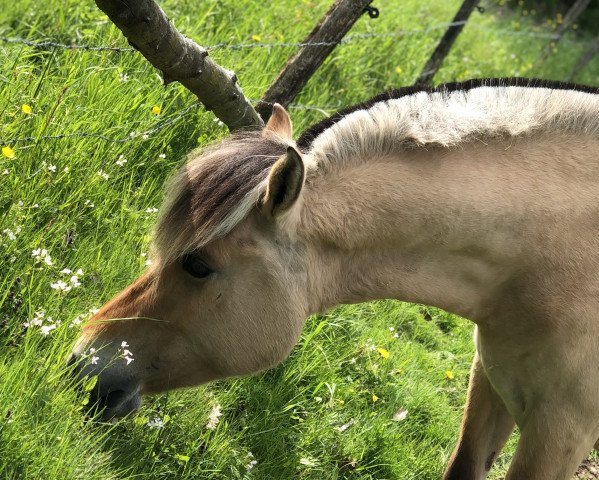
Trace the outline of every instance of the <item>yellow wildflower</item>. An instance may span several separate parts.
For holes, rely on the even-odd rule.
[[[9,146],[5,146],[3,147],[2,148],[2,154],[6,157],[10,159],[11,159],[15,158],[15,154],[14,150],[10,147]]]
[[[156,105],[152,107],[152,113],[156,115],[159,115],[161,112],[161,107]]]
[[[388,359],[390,355],[390,352],[387,350],[381,347],[378,347],[377,350],[380,355],[385,359]]]
[[[379,399],[379,397],[375,394],[372,395],[372,400],[373,402],[377,402]]]
[[[338,399],[338,403],[342,406],[346,403],[345,402],[343,399]]]
[[[261,40],[261,36],[256,34],[255,34],[250,38],[256,42],[260,42]]]
[[[22,107],[22,112],[26,114],[31,114],[32,112],[32,107],[28,104],[23,104]]]
[[[402,72],[402,68],[399,66],[397,66],[395,70],[397,74],[401,74]]]
[[[453,372],[450,370],[449,370],[445,372],[446,379],[451,380],[453,380],[455,376]]]

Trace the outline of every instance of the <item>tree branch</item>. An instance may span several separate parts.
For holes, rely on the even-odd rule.
[[[265,121],[269,118],[272,110],[272,105],[275,101],[286,107],[295,98],[318,68],[351,28],[364,11],[365,7],[370,4],[372,0],[337,0],[322,18],[303,43],[314,44],[303,46],[288,62],[256,106],[257,110]]]
[[[177,80],[195,94],[208,110],[212,110],[216,116],[232,130],[247,128],[260,128],[264,123],[244,95],[237,82],[234,72],[222,68],[211,59],[205,49],[178,32],[162,10],[153,0],[95,0],[97,5],[123,33],[131,45],[139,51],[151,64],[162,72],[165,85]]]
[[[434,76],[441,66],[445,58],[448,54],[452,46],[462,30],[470,15],[479,2],[479,0],[464,0],[460,8],[454,18],[451,24],[439,42],[436,48],[424,67],[415,84],[419,84],[426,85],[430,84]]]

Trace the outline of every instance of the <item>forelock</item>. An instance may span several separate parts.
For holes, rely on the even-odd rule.
[[[185,253],[202,247],[212,240],[224,236],[248,215],[266,189],[266,183],[269,171],[276,160],[286,153],[287,144],[274,137],[266,137],[257,132],[233,136],[198,153],[192,154],[189,160],[175,175],[168,184],[166,196],[159,217],[154,239],[154,248],[162,263],[167,264]]]

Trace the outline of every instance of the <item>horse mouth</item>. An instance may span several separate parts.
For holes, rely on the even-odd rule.
[[[93,406],[97,411],[101,411],[101,416],[102,420],[108,420],[121,418],[137,411],[141,405],[141,396],[138,391],[115,390],[110,392],[106,395],[98,399]]]

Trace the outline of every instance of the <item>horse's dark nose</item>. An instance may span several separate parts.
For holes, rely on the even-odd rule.
[[[72,369],[72,373],[79,383],[93,377],[97,377],[95,385],[89,394],[89,408],[91,413],[102,412],[102,418],[107,419],[124,416],[138,409],[141,404],[141,398],[139,392],[139,383],[130,369],[123,368],[114,362],[102,361],[101,356],[93,356],[90,362],[90,356],[72,353],[67,361],[67,366]]]

